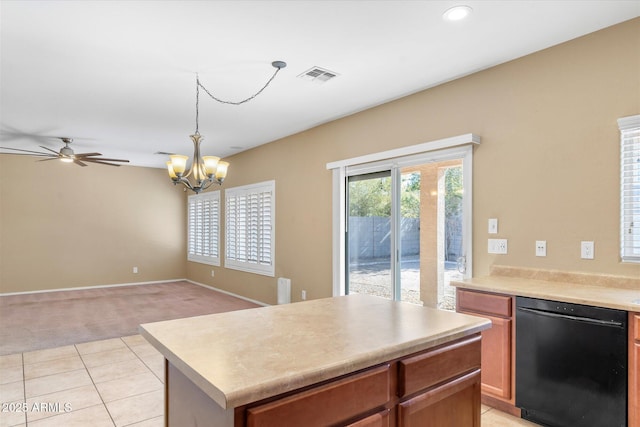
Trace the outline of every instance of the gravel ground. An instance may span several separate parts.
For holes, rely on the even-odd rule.
[[[388,262],[372,262],[351,267],[350,280],[350,293],[362,293],[391,298],[391,273]],[[401,291],[403,301],[415,304],[422,305],[420,298],[420,273],[418,260],[404,261],[402,266],[401,279],[402,286]],[[455,310],[455,288],[449,285],[451,280],[457,280],[463,277],[457,270],[446,270],[445,274],[444,295],[439,298],[438,308],[448,310]]]

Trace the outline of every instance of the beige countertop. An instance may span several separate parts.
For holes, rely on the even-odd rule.
[[[166,359],[224,409],[235,407],[349,373],[469,335],[491,327],[485,319],[408,304],[365,295],[350,295],[337,297],[145,324],[140,326],[140,333],[164,355]]]
[[[473,278],[460,281],[452,281],[450,285],[467,289],[551,300],[638,312],[640,312],[640,287],[630,286],[626,283],[624,287],[616,287],[614,283],[594,285],[571,282],[544,280],[529,278],[491,275],[485,277]]]

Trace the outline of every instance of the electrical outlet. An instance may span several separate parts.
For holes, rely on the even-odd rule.
[[[546,257],[546,241],[536,241],[536,256],[541,257]]]
[[[302,290],[301,293],[301,300],[304,300],[302,301],[306,300],[307,296],[306,294],[306,290]]]
[[[488,253],[493,254],[507,254],[508,250],[507,243],[507,239],[488,239]]]
[[[211,277],[215,277],[215,270],[212,269],[211,272]]]
[[[581,258],[584,259],[594,259],[594,242],[592,241],[582,241],[581,244]]]
[[[138,267],[133,267],[133,273],[136,274],[138,273]]]

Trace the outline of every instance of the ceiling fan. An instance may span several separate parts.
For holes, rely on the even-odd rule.
[[[39,146],[51,153],[27,150],[7,147],[0,147],[0,149],[18,151],[22,153],[0,153],[1,154],[6,154],[27,155],[45,158],[39,161],[45,161],[58,159],[64,162],[73,163],[83,167],[88,165],[85,163],[93,163],[114,166],[120,166],[120,164],[112,163],[113,162],[129,163],[129,160],[96,157],[103,155],[100,153],[83,153],[75,154],[73,150],[69,145],[73,142],[73,139],[65,137],[60,137],[59,139],[66,145],[57,152],[44,146]]]

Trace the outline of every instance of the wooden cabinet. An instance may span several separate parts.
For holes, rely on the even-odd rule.
[[[480,405],[480,371],[476,370],[461,377],[419,394],[414,397],[399,403],[398,414],[398,427],[448,426],[480,426],[480,413],[477,409]]]
[[[629,348],[628,361],[628,370],[629,374],[628,383],[629,391],[628,395],[629,401],[628,406],[629,414],[628,427],[640,427],[640,313],[629,313],[629,337],[628,344]]]
[[[480,367],[481,337],[479,333],[475,335],[422,352],[405,357],[330,381],[235,409],[235,427],[310,426],[388,427],[397,426],[480,427]]]
[[[293,426],[309,425],[310,420],[319,425],[334,425],[369,411],[373,408],[384,407],[391,398],[391,384],[390,365],[386,364],[320,386],[247,409],[247,419],[246,426],[251,427],[279,427],[285,424]]]
[[[485,317],[492,322],[492,327],[482,332],[482,361],[481,386],[483,403],[513,414],[519,416],[519,410],[515,406],[515,377],[514,373],[515,363],[515,332],[513,311],[514,307],[514,300],[512,296],[459,289],[457,289],[457,312]]]

